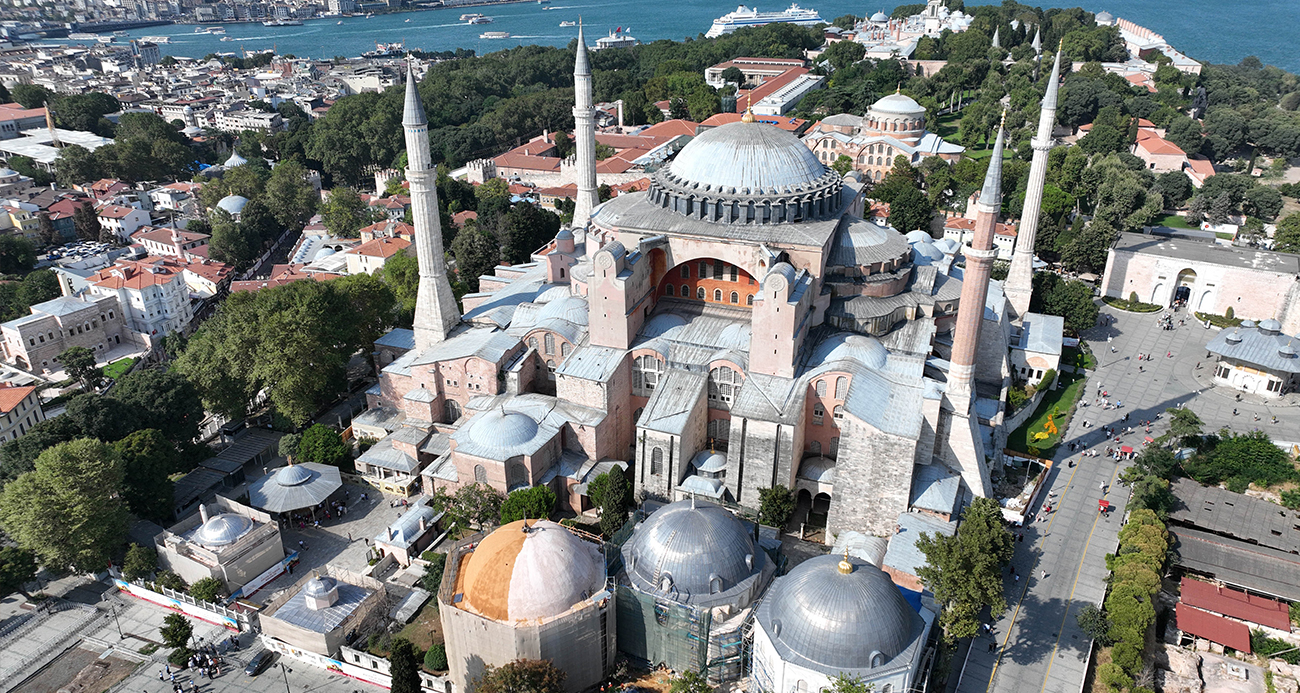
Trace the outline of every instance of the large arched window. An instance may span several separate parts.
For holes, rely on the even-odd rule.
[[[835,394],[835,399],[839,400],[843,400],[846,396],[848,384],[848,378],[841,376],[836,379]]]
[[[506,463],[507,481],[507,489],[512,490],[523,487],[529,486],[528,472],[526,468],[519,459],[512,459]]]
[[[709,445],[713,450],[722,451],[726,451],[728,448],[730,420],[726,419],[716,419],[708,422],[707,427],[707,436]]]
[[[544,335],[545,352],[548,356],[554,353],[554,338],[552,334],[548,333]]]
[[[459,403],[453,400],[447,400],[445,404],[445,423],[453,423],[460,419],[462,413]]]
[[[711,370],[708,383],[709,388],[708,397],[711,405],[721,405],[721,408],[725,408],[733,402],[735,394],[743,382],[736,371],[728,367],[722,366]]]
[[[657,476],[663,474],[663,450],[659,447],[654,447],[652,451],[650,473]]]
[[[815,392],[818,397],[824,397],[826,393],[826,383],[824,379],[818,379],[815,384]]]
[[[812,440],[809,445],[809,450],[811,454],[816,455],[821,455],[822,451],[822,447],[820,442],[816,440]]]
[[[657,385],[664,366],[661,361],[650,354],[634,358],[633,363],[633,395],[649,397]]]
[[[475,483],[487,483],[487,475],[486,468],[482,465],[475,465],[474,470]]]
[[[825,412],[824,406],[820,403],[814,403],[813,408],[813,425],[823,425]]]
[[[683,264],[680,269],[680,278],[690,278],[690,274],[691,276],[689,265]]]

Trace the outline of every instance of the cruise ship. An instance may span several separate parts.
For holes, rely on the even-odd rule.
[[[790,23],[802,26],[811,26],[825,22],[816,10],[800,8],[797,4],[793,4],[783,12],[759,12],[756,8],[752,9],[742,5],[734,11],[714,20],[712,28],[704,35],[708,38],[714,38],[741,28],[765,25],[771,23]]]
[[[511,33],[500,31],[490,31],[480,34],[479,38],[484,40],[511,39]]]
[[[273,20],[268,20],[263,22],[263,26],[272,27],[303,26],[303,22],[295,19],[277,19]]]

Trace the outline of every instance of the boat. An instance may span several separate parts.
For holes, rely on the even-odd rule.
[[[479,38],[487,40],[502,39],[507,39],[512,36],[507,32],[497,31],[490,31],[480,34]]]
[[[820,17],[816,10],[800,8],[797,4],[792,3],[790,7],[782,12],[759,12],[757,8],[751,9],[742,4],[734,11],[715,20],[709,31],[705,34],[706,38],[714,38],[741,28],[766,25],[772,23],[790,23],[802,26],[811,26],[825,22]]]
[[[169,36],[145,36],[140,40],[157,44],[168,44],[171,42]]]
[[[479,16],[469,21],[468,24],[475,25],[488,24],[493,22],[493,18],[486,16]]]
[[[221,26],[214,27],[208,27],[205,33],[214,35],[218,35],[225,34],[225,29]]]
[[[411,19],[408,18],[403,21],[406,23],[412,22],[411,21]]]
[[[627,31],[621,27],[611,32],[607,36],[598,39],[592,49],[597,50],[616,48],[625,48],[639,45],[639,41],[628,34]]]
[[[227,36],[220,37],[220,41],[225,42],[231,42],[235,40],[231,37]]]
[[[111,35],[101,35],[97,36],[95,40],[99,43],[107,44],[115,42],[116,38]]]
[[[576,26],[576,22],[572,21],[561,21],[559,24],[560,27],[571,27]]]
[[[537,4],[540,5],[548,4],[552,1],[550,0],[537,0]]]
[[[372,13],[368,13],[365,15],[365,19],[368,19],[373,18],[374,14]]]
[[[274,20],[263,21],[263,25],[269,27],[303,26],[303,22],[299,20],[289,19],[278,19]]]
[[[336,23],[340,26],[343,25],[343,20],[342,22],[341,20]]]
[[[399,57],[405,53],[404,41],[400,42],[388,43],[376,43],[376,49],[372,51],[368,51],[362,54],[362,57],[369,58]]]
[[[113,32],[113,35],[120,38],[123,37],[127,37],[127,32],[122,30],[118,30]]]
[[[69,33],[67,38],[71,40],[84,41],[95,41],[99,38],[97,34],[82,32],[77,32],[75,33]]]

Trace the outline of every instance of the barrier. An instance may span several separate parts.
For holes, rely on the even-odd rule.
[[[249,622],[246,615],[217,604],[200,601],[189,595],[164,587],[155,585],[156,590],[145,586],[142,582],[128,582],[114,577],[113,582],[118,589],[136,597],[185,614],[206,622],[221,626],[237,632],[242,632],[249,629]]]
[[[298,552],[294,551],[279,562],[235,591],[226,599],[226,604],[230,604],[243,597],[247,597],[253,594],[266,584],[285,572],[291,564],[298,560]]]

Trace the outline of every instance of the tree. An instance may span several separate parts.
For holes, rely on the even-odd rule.
[[[860,676],[850,676],[842,672],[832,680],[831,685],[828,690],[834,693],[870,693],[875,690],[875,684],[864,682]]]
[[[489,234],[482,232],[473,220],[467,220],[464,226],[454,239],[451,249],[456,261],[456,274],[460,281],[466,284],[471,292],[478,292],[480,276],[487,274],[498,264],[500,246],[496,239]]]
[[[154,582],[156,585],[177,591],[183,591],[187,589],[186,585],[183,579],[173,571],[167,570],[162,570],[156,572]]]
[[[98,239],[101,229],[96,212],[90,202],[85,202],[76,208],[73,215],[74,227],[77,237],[81,240],[94,241]],[[60,151],[67,151],[66,148]]]
[[[784,528],[792,516],[796,508],[796,500],[792,490],[782,485],[777,485],[771,488],[759,488],[760,507],[759,512],[759,520],[764,524],[780,529]]]
[[[1170,483],[1166,480],[1150,474],[1139,478],[1131,484],[1132,491],[1131,500],[1134,508],[1143,508],[1153,511],[1160,517],[1165,518],[1173,508],[1176,499],[1170,490]]]
[[[213,577],[206,577],[198,580],[191,585],[189,591],[190,595],[201,601],[214,603],[218,600],[225,590],[224,584],[219,580]]]
[[[6,595],[15,591],[20,593],[25,597],[29,596],[24,586],[35,579],[37,571],[36,557],[33,552],[18,547],[6,546],[0,548],[0,595]]]
[[[1273,249],[1286,252],[1300,253],[1300,213],[1292,213],[1278,222],[1275,233]]]
[[[933,214],[933,207],[928,198],[913,185],[902,190],[890,204],[889,224],[901,232],[916,230],[929,231],[931,218]]]
[[[1246,214],[1268,220],[1274,220],[1282,209],[1284,204],[1281,193],[1274,187],[1260,185],[1252,188],[1245,193],[1245,200],[1243,206],[1243,210]]]
[[[1169,435],[1181,444],[1185,444],[1189,441],[1194,441],[1202,435],[1203,422],[1195,412],[1188,408],[1171,407],[1165,411],[1170,414],[1169,427]]]
[[[413,321],[415,305],[418,293],[419,273],[418,260],[413,253],[396,253],[388,259],[379,272],[380,279],[391,289],[397,302],[395,324],[409,327]]]
[[[632,490],[623,471],[616,466],[608,472],[597,476],[588,489],[588,495],[594,505],[600,509],[600,520],[601,532],[607,537],[612,537],[627,521],[630,509],[635,505]]]
[[[152,549],[133,543],[129,547],[125,555],[122,567],[123,576],[128,580],[135,580],[150,576],[157,568],[157,553]]]
[[[738,68],[733,65],[725,69],[720,75],[723,81],[731,83],[741,87],[746,81],[743,72]]]
[[[515,264],[527,262],[535,250],[552,240],[559,231],[560,217],[552,212],[538,208],[531,203],[521,202],[513,206],[502,218],[501,226],[504,243],[502,249],[502,260]]]
[[[342,237],[354,238],[358,237],[360,229],[370,222],[369,210],[354,188],[343,186],[333,188],[324,203],[319,206],[323,222],[331,234]]]
[[[350,457],[351,449],[342,439],[341,435],[331,427],[319,423],[313,425],[304,431],[298,447],[298,456],[301,462],[311,462],[333,466],[343,466]]]
[[[1089,604],[1081,609],[1076,617],[1079,627],[1088,637],[1097,642],[1099,646],[1104,647],[1110,644],[1109,633],[1111,625],[1104,611],[1095,605]]]
[[[712,693],[713,687],[709,685],[706,677],[693,670],[688,669],[672,679],[670,686],[670,693]]]
[[[300,444],[302,439],[302,435],[297,433],[289,433],[280,438],[277,450],[279,455],[288,459],[291,463],[297,458]]]
[[[171,517],[174,497],[174,486],[168,475],[179,470],[180,457],[173,445],[156,429],[143,429],[132,433],[117,441],[113,446],[122,460],[124,476],[122,495],[132,513],[144,518],[161,522]]]
[[[193,625],[185,616],[172,612],[165,617],[164,624],[160,629],[160,635],[165,645],[174,648],[187,648],[193,633]]]
[[[58,359],[63,365],[70,378],[81,383],[83,389],[89,391],[94,389],[102,379],[102,371],[97,367],[94,353],[85,347],[75,346],[69,348],[60,354]]]
[[[420,681],[418,671],[423,654],[415,645],[405,638],[399,637],[393,639],[389,655],[391,682],[390,693],[421,693]]]
[[[443,643],[433,643],[430,648],[425,654],[424,659],[424,668],[431,672],[442,672],[447,670],[448,664],[445,646]]]
[[[301,228],[313,214],[319,201],[319,196],[311,184],[307,183],[305,166],[295,160],[287,160],[276,165],[267,181],[261,198],[266,206],[273,211],[276,220],[281,227],[293,229]]]
[[[225,209],[217,208],[212,211],[211,223],[212,231],[209,241],[210,253],[213,259],[233,266],[240,271],[248,268],[257,257],[260,249],[260,239],[254,238],[243,224],[238,222]]]
[[[420,579],[421,586],[427,591],[435,595],[440,589],[447,559],[447,554],[443,553],[432,553],[428,559],[423,574]]]
[[[119,379],[112,391],[113,398],[136,411],[142,427],[156,429],[168,440],[177,445],[194,440],[199,435],[199,427],[205,417],[205,413],[200,395],[195,385],[178,373],[160,368],[149,368],[134,371]]]
[[[26,109],[33,109],[40,108],[54,100],[55,94],[44,86],[29,84],[17,84],[11,91],[12,98]]]
[[[943,607],[941,618],[946,638],[952,640],[976,635],[979,627],[979,614],[986,605],[995,618],[1006,610],[1002,579],[1002,568],[1012,557],[1014,537],[1004,526],[1000,508],[995,500],[978,497],[963,513],[957,533],[953,536],[921,534],[916,543],[917,548],[926,556],[926,564],[918,569],[918,576]]]
[[[1099,272],[1104,269],[1109,248],[1118,236],[1118,232],[1108,223],[1095,218],[1092,222],[1061,251],[1061,261],[1070,270],[1078,272]]]
[[[462,487],[453,494],[448,493],[445,488],[439,488],[435,493],[432,506],[447,513],[453,524],[463,528],[472,527],[486,527],[499,522],[503,498],[496,490],[485,484],[476,482]]]
[[[5,235],[0,237],[0,274],[25,274],[31,271],[35,264],[36,258],[36,247],[32,241],[20,235]]]
[[[61,293],[57,277],[52,270],[39,270],[26,275],[18,287],[17,296],[18,301],[25,305],[30,306],[59,297]]]
[[[478,693],[563,693],[566,674],[555,666],[550,660],[517,659],[499,667],[488,665],[482,675],[475,680],[472,689]]]
[[[853,170],[853,161],[851,157],[841,154],[836,159],[830,167],[841,176],[845,176],[849,171]]]
[[[1177,207],[1194,195],[1194,188],[1189,177],[1183,171],[1169,171],[1160,175],[1157,179],[1156,188],[1170,207]]]
[[[524,519],[547,519],[554,506],[556,498],[554,492],[547,486],[537,486],[532,488],[515,490],[507,496],[500,509],[500,523],[505,524]]]
[[[865,57],[865,45],[852,41],[841,41],[830,44],[820,57],[825,60],[836,70],[847,68]]]
[[[124,406],[115,398],[92,393],[84,393],[72,397],[67,403],[65,412],[61,418],[66,418],[78,433],[78,437],[92,437],[107,442],[113,442],[140,428],[138,413],[133,409]]]
[[[0,497],[0,523],[19,546],[34,552],[44,565],[60,570],[74,567],[83,571],[102,570],[127,534],[127,509],[119,494],[123,479],[122,462],[111,448],[99,441],[82,439],[57,445],[42,452],[36,461],[35,468],[6,485]]]

